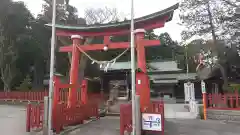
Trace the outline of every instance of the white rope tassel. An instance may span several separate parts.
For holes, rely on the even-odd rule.
[[[78,44],[77,47],[79,50],[81,52],[86,56],[92,61],[92,64],[96,63],[100,65],[100,68],[104,68],[104,70],[106,73],[109,67],[114,65],[117,60],[118,59],[123,55],[130,49],[128,48],[125,50],[120,54],[111,60],[107,61],[100,61],[93,58],[84,51],[81,49],[81,46],[80,48]]]
[[[77,45],[77,47],[80,51],[81,52],[85,55],[91,60],[98,64],[102,64],[106,62],[106,61],[99,61],[93,58],[81,49],[82,48]],[[130,49],[128,48],[125,50],[120,54],[116,57],[109,61],[107,61],[107,62],[111,63],[115,61],[115,58],[117,60],[118,59]]]
[[[106,73],[110,65],[108,62],[105,68],[105,71]]]

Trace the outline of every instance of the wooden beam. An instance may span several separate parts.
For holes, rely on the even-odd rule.
[[[157,46],[161,45],[160,40],[144,40],[140,41],[143,43],[141,43],[144,47]]]
[[[122,30],[110,31],[105,32],[107,31],[95,32],[88,32],[82,31],[84,32],[80,31],[70,31],[58,29],[56,31],[56,35],[59,36],[66,36],[68,37],[72,35],[76,35],[87,36],[91,37],[98,36],[113,36],[122,35],[126,34],[131,32],[130,31],[129,29],[125,30],[126,29]]]
[[[88,45],[81,46],[83,45],[78,46],[82,49],[82,50],[87,51],[104,50],[103,49],[105,45],[106,44],[90,44]],[[108,49],[122,49],[129,48],[130,46],[130,42],[118,42],[116,43],[111,43],[107,45],[108,47]],[[156,46],[160,45],[160,41],[158,40],[145,40],[144,39],[143,44],[145,47],[152,46]],[[62,52],[71,52],[72,50],[72,45],[70,45],[66,46],[60,47],[59,51]]]
[[[87,51],[103,50],[103,49],[105,45],[106,44],[89,44],[91,45],[86,45],[82,46],[82,45],[79,46],[82,50]],[[123,48],[129,48],[129,42],[122,42],[120,43],[111,43],[107,45],[108,47],[108,49],[112,49]],[[59,48],[61,49],[58,51],[63,52],[71,52],[72,50],[72,45],[68,46],[64,46]]]

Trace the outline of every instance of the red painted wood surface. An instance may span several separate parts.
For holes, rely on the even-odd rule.
[[[132,131],[132,105],[130,104],[124,104],[120,105],[120,135],[124,135],[124,133],[125,131],[130,132]]]
[[[217,93],[209,94],[207,96],[207,105],[208,109],[212,109],[227,110],[240,110],[240,103],[239,105],[240,96],[238,92],[237,91],[234,93],[229,93],[221,94]]]
[[[78,124],[82,124],[84,120],[87,120],[93,117],[97,118],[98,119],[99,118],[98,107],[98,103],[96,102],[90,102],[87,104],[78,104],[75,106],[69,108],[67,104],[63,103],[59,103],[56,107],[57,111],[53,113],[52,118],[53,116],[53,124],[52,126],[54,131],[58,134],[63,128],[64,127],[70,126]],[[27,109],[27,114],[26,131],[29,132],[32,130],[37,129],[42,129],[43,127],[43,113],[44,111],[43,104],[39,104],[35,105],[31,104],[28,104]]]
[[[145,73],[147,72],[146,63],[146,56],[145,49],[145,45],[146,45],[149,43],[145,44],[143,43],[147,41],[148,42],[152,40],[146,40],[144,39],[145,33],[143,32],[138,32],[140,33],[136,33],[136,40],[137,56],[137,67],[141,69],[141,71]],[[160,41],[159,42],[160,44]]]
[[[148,108],[146,108],[146,110],[142,113],[148,113],[157,114],[161,114],[161,121],[162,131],[143,131],[143,133],[161,133],[159,134],[164,135],[164,125],[165,127],[164,123],[165,119],[164,118],[164,102],[162,101],[152,101],[152,102]]]
[[[120,135],[124,135],[124,133],[125,131],[130,132],[132,131],[132,105],[130,104],[122,104],[120,107]],[[141,113],[150,113],[161,114],[162,130],[160,133],[162,134],[160,135],[164,135],[164,105],[163,101],[154,101]],[[147,132],[153,133],[155,131],[142,131],[142,133]],[[141,122],[143,121],[141,120],[140,120]]]
[[[27,101],[38,101],[42,102],[44,100],[44,96],[47,96],[48,95],[48,91],[43,91],[27,92],[22,92],[14,91],[12,92],[0,92],[0,100],[12,100]]]
[[[150,102],[150,95],[149,80],[148,76],[145,73],[141,72],[137,72],[136,75],[136,94],[140,96],[140,107],[142,111],[147,107],[149,106]]]
[[[69,89],[73,85],[67,85],[68,87],[61,83],[58,77],[54,76],[54,92],[52,116],[53,126],[52,124],[53,129],[56,133],[60,133],[60,132],[63,128],[63,127],[75,125],[83,123],[83,121],[93,117],[99,118],[98,111],[98,107],[101,102],[104,102],[103,96],[101,93],[98,95],[92,95],[88,96],[87,91],[87,80],[84,80],[83,83],[84,87],[82,87],[82,89],[84,91],[76,92],[76,104],[69,106],[67,103],[69,95]],[[38,128],[42,128],[43,118],[43,104],[41,103],[42,104],[33,105],[29,104],[27,107],[27,114],[26,131],[29,132],[33,129]],[[44,100],[44,96],[47,96],[48,92],[45,92],[45,95],[41,94],[38,94],[42,96],[43,97],[36,96],[39,101],[43,101]],[[16,93],[10,92],[9,93],[5,93],[3,94],[8,96],[12,94],[15,98]],[[21,94],[25,95],[25,92],[19,93],[19,92],[16,94]],[[29,97],[22,97],[25,98],[29,99]],[[89,101],[87,100],[88,98],[86,97],[89,97]],[[21,101],[21,98],[17,98],[18,100],[20,99]]]
[[[69,37],[73,35],[90,36],[88,37],[101,36],[110,36],[123,35],[128,34],[130,33],[130,29],[128,28],[121,29],[117,28],[112,28],[102,31],[94,32],[88,31],[84,31],[68,30],[57,29],[56,31],[56,35],[59,36],[67,36]],[[164,27],[165,23],[168,18],[169,17],[165,17],[163,20],[159,20],[146,22],[141,24],[137,25],[135,29],[141,29],[150,30],[158,28]]]
[[[81,101],[83,104],[87,104],[88,100],[87,90],[88,88],[88,83],[87,85],[88,81],[87,80],[83,80],[82,83],[81,96]]]
[[[103,50],[103,49],[106,44],[88,44],[90,45],[86,45],[82,46],[82,45],[77,46],[80,47],[82,50],[87,51],[92,51]],[[109,50],[110,49],[121,49],[130,48],[130,42],[122,42],[112,43],[110,41],[107,45]],[[160,45],[160,41],[158,40],[143,40],[141,44],[146,47],[149,46],[158,46]],[[68,45],[60,47],[59,51],[62,52],[72,52],[73,46],[71,45]]]
[[[44,109],[43,104],[28,104],[27,106],[27,110],[26,121],[27,119],[26,126],[26,131],[29,132],[32,130],[37,129],[42,129],[43,123],[43,112],[44,114],[43,109]]]
[[[48,91],[42,91],[36,92],[38,91],[24,92],[20,92],[15,91],[11,92],[0,92],[0,100],[20,101],[38,102],[43,102],[45,96],[48,96]],[[107,95],[103,95],[100,93],[88,93],[87,95],[89,100],[93,100],[97,101],[101,102],[99,101],[107,100]],[[68,98],[68,91],[66,90],[62,91],[60,91],[59,98],[58,102],[66,102]],[[81,100],[81,92],[77,92],[77,101],[80,102]]]
[[[98,104],[97,103],[89,102],[90,103],[78,105],[70,108],[68,108],[66,104],[60,104],[58,109],[59,110],[57,111],[62,113],[57,113],[57,118],[62,117],[59,119],[57,119],[57,124],[61,127],[71,126],[74,125],[81,124],[86,120],[91,119],[89,118],[94,117],[98,119],[99,119],[98,106]],[[58,133],[57,130],[56,132]]]
[[[81,41],[79,38],[74,38],[72,39],[73,41],[72,55],[71,62],[70,74],[69,78],[70,76],[70,82],[68,83],[73,84],[73,87],[69,88],[69,92],[68,103],[69,106],[75,105],[77,101],[77,99],[76,95],[78,87],[77,88],[78,79],[79,61],[80,63],[79,57],[80,59],[81,54],[77,47],[77,45],[79,45]]]

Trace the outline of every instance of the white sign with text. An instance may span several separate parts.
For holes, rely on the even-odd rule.
[[[142,128],[143,130],[154,131],[162,131],[161,115],[162,114],[157,114],[143,113],[142,116]]]

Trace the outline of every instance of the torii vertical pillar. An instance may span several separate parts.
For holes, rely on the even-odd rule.
[[[72,35],[71,38],[73,42],[72,55],[71,61],[70,76],[70,84],[74,84],[73,85],[69,90],[68,102],[68,106],[70,107],[75,105],[77,101],[77,95],[78,79],[78,75],[79,63],[80,53],[77,47],[77,46],[81,44],[82,40],[82,37],[79,35]]]
[[[136,41],[137,59],[137,66],[140,71],[141,72],[136,72],[136,94],[139,95],[140,95],[140,106],[142,111],[144,111],[146,107],[150,104],[150,92],[149,79],[147,73],[146,62],[145,47],[143,44],[144,39],[145,31],[144,29],[137,29],[136,31],[135,29]]]

